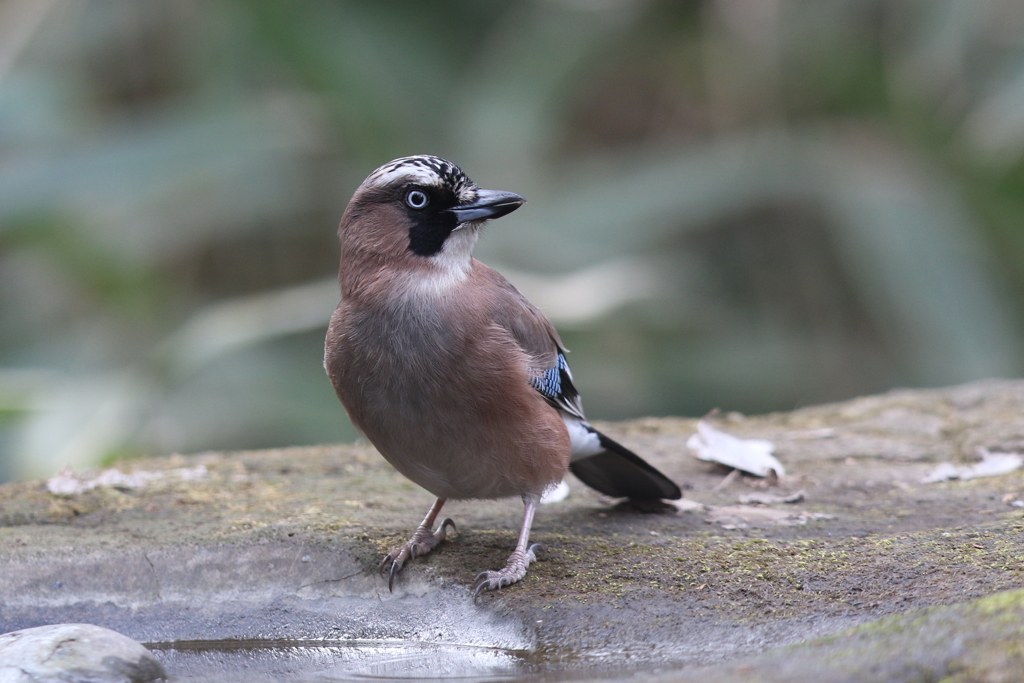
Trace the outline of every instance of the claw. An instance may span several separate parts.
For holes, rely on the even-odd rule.
[[[542,550],[542,545],[533,543],[525,552],[517,549],[509,559],[507,564],[503,569],[496,571],[484,571],[477,575],[472,586],[474,599],[484,590],[496,590],[515,583],[523,578],[530,564],[536,560],[536,551]]]
[[[490,577],[491,571],[483,571],[476,576],[473,583],[473,596],[474,601],[485,588],[492,589],[489,585],[491,581]]]
[[[388,577],[388,582],[389,592],[393,592],[393,587],[395,579],[401,568],[397,561],[394,561],[391,566]]]
[[[529,534],[535,510],[541,497],[535,494],[524,494],[523,499],[525,507],[524,514],[516,547],[509,558],[505,567],[497,571],[485,571],[477,575],[472,586],[474,599],[485,589],[494,590],[513,584],[519,581],[526,575],[529,565],[536,560],[536,552],[542,550],[542,546],[538,544],[528,545]]]
[[[435,532],[431,533],[428,523],[432,523],[436,508],[417,529],[407,542],[384,557],[377,570],[381,576],[387,575],[389,591],[393,591],[396,576],[400,573],[406,561],[427,554],[439,543],[446,538],[448,526],[455,530],[455,523],[449,518],[444,519]],[[436,503],[435,508],[440,506]]]
[[[450,526],[453,530],[457,532],[457,526],[451,518],[445,518],[440,524],[434,534],[438,542],[446,538],[446,528]]]

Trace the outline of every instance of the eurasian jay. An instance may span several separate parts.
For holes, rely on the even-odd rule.
[[[559,484],[568,469],[589,486],[609,496],[638,500],[679,499],[682,493],[674,483],[635,454],[598,431],[586,421],[558,333],[546,317],[497,272],[473,258],[472,252],[484,221],[509,214],[526,201],[517,194],[478,188],[455,164],[435,156],[421,155],[396,159],[374,171],[355,192],[339,223],[341,301],[332,317],[325,342],[325,368],[352,422],[399,472],[437,497],[411,539],[384,557],[379,569],[388,573],[390,589],[407,559],[427,553],[445,538],[451,519],[430,530],[447,499],[492,499],[519,495],[526,506],[517,544],[503,570],[481,572],[474,581],[475,593],[519,582],[536,556],[528,541],[534,514],[543,492]]]

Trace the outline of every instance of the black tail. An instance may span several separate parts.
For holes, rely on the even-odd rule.
[[[633,452],[597,431],[601,446],[606,449],[602,452],[570,463],[570,471],[584,483],[594,489],[611,497],[628,498],[635,500],[680,499],[682,494],[678,486],[664,475]]]

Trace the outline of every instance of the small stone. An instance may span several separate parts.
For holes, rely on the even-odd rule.
[[[87,624],[58,624],[20,630],[0,635],[0,683],[145,683],[166,680],[167,676],[162,666],[143,645],[113,630]]]

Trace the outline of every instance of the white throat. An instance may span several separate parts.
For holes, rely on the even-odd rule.
[[[418,273],[416,286],[419,291],[439,294],[444,293],[468,278],[472,265],[472,253],[478,238],[478,228],[473,225],[467,225],[452,232],[443,245],[441,251],[427,258],[433,267]]]

